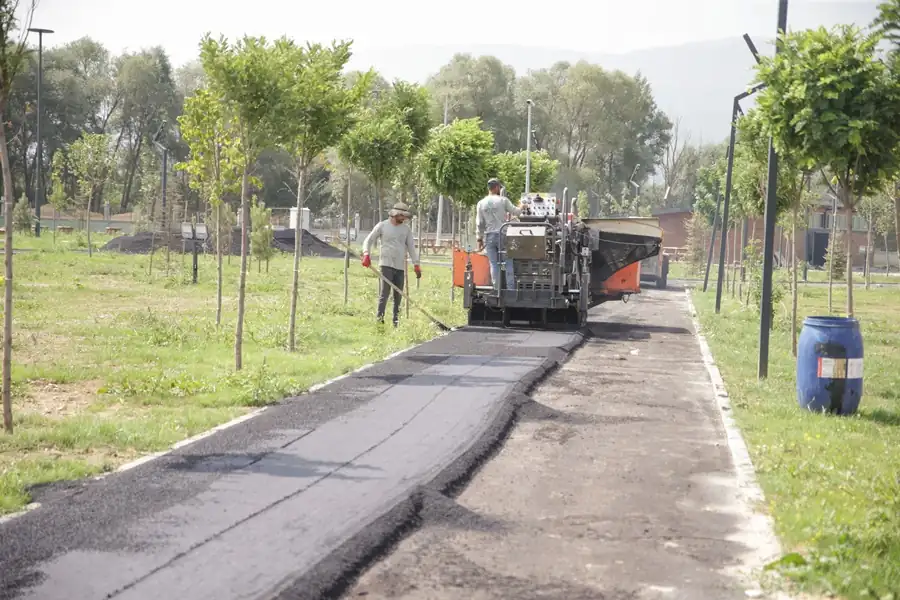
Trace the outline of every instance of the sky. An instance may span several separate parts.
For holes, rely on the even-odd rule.
[[[232,38],[246,34],[273,37],[287,35],[298,41],[329,42],[334,39],[353,39],[354,53],[361,62],[387,48],[421,45],[452,46],[471,44],[496,44],[543,47],[608,54],[738,36],[747,31],[756,32],[776,29],[778,0],[571,0],[565,3],[534,2],[530,5],[540,11],[521,10],[530,3],[517,0],[455,0],[442,3],[410,0],[339,0],[331,2],[290,0],[39,0],[32,26],[56,30],[44,40],[49,47],[87,36],[100,41],[114,53],[162,44],[176,67],[196,57],[199,40],[207,32]],[[805,11],[824,0],[791,0],[791,6]],[[871,5],[878,0],[848,0]]]

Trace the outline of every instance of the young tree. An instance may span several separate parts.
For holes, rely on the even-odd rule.
[[[48,200],[54,210],[53,221],[53,238],[55,244],[57,225],[57,215],[71,207],[72,200],[67,194],[65,189],[64,178],[67,162],[67,158],[64,151],[60,149],[55,152],[52,161],[52,168],[51,177],[52,191]]]
[[[424,177],[437,192],[448,196],[465,206],[474,206],[484,194],[490,171],[494,142],[492,132],[481,129],[481,120],[476,118],[455,121],[449,125],[436,127],[420,156],[420,164]]]
[[[216,309],[216,327],[221,325],[222,310],[223,256],[222,232],[223,224],[227,226],[227,239],[231,239],[231,225],[224,220],[222,204],[224,193],[236,192],[240,189],[241,163],[242,152],[236,124],[219,97],[207,89],[199,89],[195,94],[185,100],[184,112],[178,119],[182,140],[188,145],[190,153],[186,161],[175,165],[176,170],[182,170],[190,175],[190,186],[206,197],[214,213],[216,246],[217,274]]]
[[[342,72],[351,56],[349,41],[326,47],[313,43],[306,47],[292,46],[284,55],[284,68],[282,72],[289,89],[284,102],[280,107],[281,145],[293,156],[297,181],[295,238],[288,338],[289,351],[294,352],[296,345],[296,315],[299,285],[299,267],[302,249],[302,213],[305,200],[308,171],[314,160],[338,141],[354,124],[353,119],[362,98],[368,91],[372,74],[366,74],[356,79],[352,87],[345,86]]]
[[[105,184],[109,178],[114,159],[109,142],[109,137],[105,134],[95,134],[85,133],[70,146],[68,153],[73,172],[78,180],[80,196],[83,200],[86,212],[88,251],[89,256],[92,256],[90,223],[91,199]]]
[[[507,152],[494,155],[490,162],[490,175],[498,177],[503,183],[508,197],[515,202],[519,200],[525,189],[526,162],[527,158],[525,151],[515,152]],[[531,152],[531,191],[547,190],[555,181],[559,168],[559,161],[552,159],[547,152],[543,151]]]
[[[201,45],[201,61],[208,78],[210,91],[228,113],[234,116],[241,151],[238,165],[241,173],[241,262],[238,295],[238,310],[235,334],[235,370],[242,369],[242,348],[248,256],[249,252],[248,223],[250,219],[250,196],[251,170],[259,154],[263,149],[272,145],[278,114],[276,109],[287,96],[282,71],[284,62],[281,58],[293,45],[283,38],[270,45],[265,38],[246,37],[232,45],[223,38],[217,41],[206,35]]]
[[[378,106],[380,112],[397,116],[410,130],[411,140],[406,159],[401,162],[395,180],[400,192],[400,201],[407,203],[409,194],[415,195],[420,178],[415,159],[428,141],[434,123],[431,117],[431,109],[429,95],[426,89],[418,85],[399,80],[397,80],[382,99]]]
[[[267,266],[266,272],[268,273],[269,261],[274,254],[275,250],[272,246],[274,235],[271,224],[271,210],[254,195],[251,210],[251,249],[252,255],[258,260],[258,272],[261,271],[261,265],[264,260]]]
[[[363,109],[355,126],[341,140],[341,157],[363,173],[375,184],[379,220],[383,217],[383,199],[385,187],[395,176],[402,162],[409,156],[413,140],[413,133],[400,116],[380,109]]]
[[[829,31],[823,28],[786,34],[781,40],[782,50],[773,58],[764,57],[758,68],[758,80],[767,85],[758,98],[758,106],[764,117],[766,133],[772,135],[779,153],[793,157],[803,168],[813,169],[823,165],[836,176],[838,184],[836,191],[847,214],[846,237],[850,242],[854,208],[859,199],[874,191],[897,170],[899,156],[896,151],[900,141],[900,85],[884,63],[876,58],[877,35],[863,35],[857,27],[839,26]],[[853,316],[853,243],[847,243],[847,315]]]

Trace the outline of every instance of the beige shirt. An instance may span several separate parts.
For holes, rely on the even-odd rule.
[[[381,239],[381,247],[379,257],[380,266],[404,270],[406,265],[405,259],[407,251],[414,265],[419,265],[419,257],[415,247],[413,236],[411,229],[406,223],[399,225],[393,224],[389,218],[376,224],[373,229],[363,242],[363,253],[369,253],[371,248],[377,240]]]
[[[508,198],[497,195],[488,195],[477,203],[476,210],[476,225],[477,239],[483,239],[485,233],[498,232],[502,226],[506,221],[506,214],[510,213],[517,216],[521,215],[521,210],[513,205]]]

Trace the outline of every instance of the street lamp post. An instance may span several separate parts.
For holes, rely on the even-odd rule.
[[[770,136],[768,154],[768,175],[765,211],[765,221],[761,294],[761,305],[759,339],[758,374],[758,379],[765,379],[768,375],[769,346],[772,311],[772,281],[774,262],[774,236],[776,224],[777,198],[777,170],[778,161],[772,138]],[[788,0],[779,0],[777,33],[779,37],[785,33],[787,28],[787,18]],[[781,41],[776,39],[776,55],[781,51]]]
[[[30,28],[27,30],[38,34],[38,54],[39,62],[38,69],[36,130],[37,144],[36,160],[37,166],[36,172],[37,180],[37,187],[35,199],[35,212],[36,216],[35,233],[35,237],[40,237],[41,229],[41,206],[43,202],[44,189],[43,182],[42,128],[43,113],[42,110],[42,83],[43,73],[42,50],[43,47],[42,40],[44,34],[53,34],[54,30],[39,28]]]
[[[526,163],[525,186],[525,192],[526,194],[530,193],[531,158],[531,141],[532,119],[532,111],[533,101],[530,99],[526,100],[527,108],[527,121],[526,144]]]

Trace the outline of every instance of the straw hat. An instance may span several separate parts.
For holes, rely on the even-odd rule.
[[[408,205],[402,202],[396,202],[393,206],[389,212],[389,216],[393,217],[394,216],[401,215],[410,219],[411,215]]]

